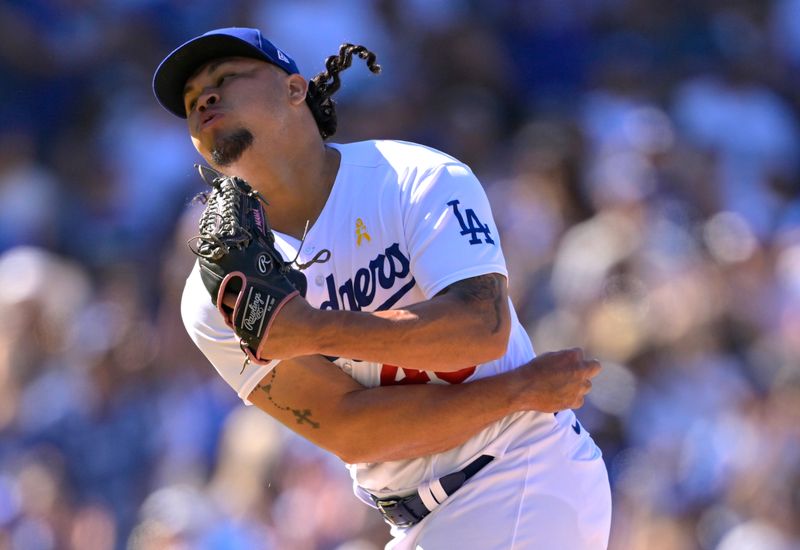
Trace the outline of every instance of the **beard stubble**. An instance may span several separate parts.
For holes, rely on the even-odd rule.
[[[222,167],[229,166],[234,162],[239,159],[244,152],[252,145],[254,138],[251,132],[245,128],[240,128],[232,132],[217,139],[211,152],[212,161],[217,165]]]

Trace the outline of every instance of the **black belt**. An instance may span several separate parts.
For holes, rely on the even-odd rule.
[[[406,527],[416,524],[429,514],[444,498],[437,498],[433,491],[430,497],[436,505],[429,508],[425,503],[419,491],[404,497],[394,497],[394,496],[379,498],[372,494],[372,498],[385,519],[389,524],[400,527]],[[461,470],[439,478],[438,483],[447,497],[451,496],[458,488],[495,458],[490,455],[482,455]]]

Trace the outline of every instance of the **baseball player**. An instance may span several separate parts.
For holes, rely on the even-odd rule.
[[[188,278],[182,302],[182,316],[190,336],[236,393],[305,437],[342,457],[349,465],[357,497],[381,511],[394,536],[387,549],[598,549],[607,547],[611,512],[608,479],[599,449],[571,411],[559,408],[579,404],[599,366],[575,349],[534,358],[533,347],[508,298],[505,261],[488,201],[472,170],[454,158],[424,146],[394,140],[342,144],[326,141],[336,130],[336,111],[331,96],[339,87],[339,74],[357,54],[376,73],[375,55],[360,46],[346,45],[326,62],[326,71],[306,82],[292,59],[253,28],[215,29],[182,45],[164,59],[154,75],[154,91],[160,103],[177,117],[186,118],[195,148],[215,170],[244,179],[270,201],[266,210],[282,256],[305,268],[306,294],[283,302],[270,320],[261,345],[270,359],[242,364],[243,346],[222,316],[244,298],[234,292],[214,306],[197,265]]]

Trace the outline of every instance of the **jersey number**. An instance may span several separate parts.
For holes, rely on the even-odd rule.
[[[381,369],[380,378],[380,386],[415,384],[424,384],[432,381],[431,374],[437,379],[452,384],[459,384],[463,382],[475,372],[476,367],[474,366],[451,372],[435,372],[431,373],[413,369],[408,369],[391,365],[384,364]]]
[[[488,224],[482,224],[473,209],[465,209],[466,220],[458,207],[460,200],[453,200],[447,203],[447,204],[453,207],[454,213],[458,221],[461,228],[460,234],[464,236],[469,234],[471,237],[469,241],[470,245],[478,244],[485,242],[493,245],[494,242],[490,235],[490,230]],[[478,236],[478,234],[483,234],[483,242]]]

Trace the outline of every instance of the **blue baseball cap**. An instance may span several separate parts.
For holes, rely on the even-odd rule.
[[[258,59],[268,62],[280,68],[289,74],[299,73],[295,61],[265,38],[258,29],[234,27],[212,30],[183,44],[168,55],[159,65],[155,72],[153,80],[153,90],[158,101],[165,109],[181,118],[186,118],[183,93],[186,82],[200,67],[212,60],[225,57],[246,57]]]

